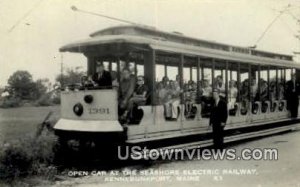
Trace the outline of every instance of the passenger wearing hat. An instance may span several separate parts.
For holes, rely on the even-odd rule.
[[[223,145],[223,139],[224,133],[223,135],[224,127],[225,127],[228,115],[227,105],[225,101],[220,98],[220,90],[215,88],[214,90],[213,88],[213,96],[214,102],[213,106],[211,110],[209,125],[212,126],[213,132],[213,137],[214,147],[217,149],[222,149]]]
[[[103,64],[99,62],[97,62],[96,67],[96,72],[92,77],[93,82],[100,88],[106,89],[108,88],[112,88],[112,80],[110,72],[106,71]]]

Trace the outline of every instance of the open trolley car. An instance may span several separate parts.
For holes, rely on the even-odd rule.
[[[154,144],[161,147],[176,145],[206,145],[212,145],[212,130],[209,126],[209,112],[210,104],[204,96],[203,88],[215,86],[218,76],[224,82],[224,98],[228,103],[231,102],[230,88],[235,87],[236,95],[229,109],[229,116],[225,130],[225,142],[294,129],[296,120],[291,120],[287,106],[285,89],[286,83],[291,77],[292,72],[299,75],[298,69],[300,66],[294,62],[291,56],[213,42],[188,37],[176,32],[172,33],[160,31],[150,27],[134,26],[117,26],[98,31],[91,34],[89,39],[68,44],[60,48],[60,52],[83,53],[87,59],[87,76],[95,73],[96,62],[102,62],[108,71],[115,74],[118,82],[122,79],[120,71],[126,67],[130,69],[133,76],[143,76],[149,89],[146,102],[136,107],[131,120],[121,122],[118,110],[118,88],[100,89],[94,88],[84,89],[70,89],[61,92],[61,118],[55,125],[55,132],[62,140],[67,141],[75,139],[85,143],[92,142],[96,144],[105,145],[112,143],[121,144]],[[172,106],[172,110],[176,110],[176,116],[167,116],[167,105],[159,100],[160,82],[163,77],[168,77],[168,81],[176,82],[181,89],[177,104]],[[189,84],[194,85],[194,100],[187,99],[185,92],[189,91]],[[256,96],[252,93],[255,88]]]

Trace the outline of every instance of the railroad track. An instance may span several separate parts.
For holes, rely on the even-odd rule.
[[[226,144],[246,140],[263,137],[267,136],[281,133],[296,130],[299,126],[300,128],[300,122],[299,124],[295,124],[286,126],[276,127],[277,128],[268,129],[252,132],[237,134],[233,135],[229,135],[225,137],[224,138],[224,143]],[[177,150],[184,149],[191,149],[206,148],[211,147],[213,146],[213,142],[214,141],[212,139],[204,140],[194,142],[179,144],[170,146],[160,147],[156,149],[162,150],[163,153],[165,151],[163,150],[168,150],[175,149],[173,150],[179,149]],[[147,156],[149,154],[147,153],[142,153]]]
[[[289,131],[296,130],[299,126],[300,128],[300,122],[299,124],[295,124],[270,128],[258,131],[252,132],[245,132],[237,134],[229,134],[225,137],[224,138],[224,143],[227,144],[235,142],[243,141],[251,139],[263,137]],[[74,166],[80,168],[85,168],[85,169],[90,167],[92,168],[97,167],[97,169],[108,170],[126,167],[137,165],[142,162],[133,162],[129,160],[124,162],[120,162],[115,160],[113,162],[111,161],[105,161],[104,163],[102,159],[95,159],[94,161],[90,160],[89,162],[85,162],[88,160],[81,160],[80,163],[82,164],[77,165],[78,163],[72,166],[73,167]],[[184,149],[199,149],[208,148],[213,146],[213,141],[210,137],[210,139],[201,140],[179,144],[167,146],[157,147],[154,149],[161,150],[160,153],[164,153],[165,150],[169,150],[174,149],[176,152],[176,148],[177,150]],[[145,152],[141,151],[142,155],[145,155],[144,160],[146,161],[150,161],[148,153],[150,152]],[[67,166],[66,168],[70,167],[71,166]]]

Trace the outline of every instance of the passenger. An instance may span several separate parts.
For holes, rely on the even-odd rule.
[[[268,100],[268,86],[267,81],[266,81],[263,79],[261,79],[260,82],[260,101],[262,101],[262,103]],[[255,99],[258,100],[258,99],[259,98]]]
[[[228,101],[228,109],[231,110],[229,109],[234,109],[235,104],[236,102],[238,91],[236,87],[236,81],[232,80],[230,80],[229,83]]]
[[[103,89],[111,88],[112,86],[112,79],[110,73],[104,69],[104,64],[99,62],[97,62],[96,67],[96,73],[92,76],[92,80],[96,86],[98,86],[100,88],[105,88]]]
[[[185,110],[186,113],[190,113],[189,112],[191,108],[192,101],[191,96],[191,92],[189,88],[189,85],[188,84],[184,84],[183,91],[184,98]]]
[[[180,82],[181,82],[180,80],[180,76],[178,75],[176,75],[176,80],[174,82],[175,86],[178,91],[182,88],[180,88]]]
[[[167,102],[168,100],[168,90],[166,87],[165,89],[162,82],[158,82],[157,85],[157,91],[156,89],[157,94],[158,104],[163,104]]]
[[[194,82],[192,82],[190,90],[191,94],[191,99],[192,103],[196,103],[197,97],[197,84]]]
[[[143,76],[138,76],[137,79],[137,83],[133,94],[133,98],[131,98],[137,101],[145,102],[146,97],[148,92],[148,88],[146,84],[145,86],[145,81]]]
[[[88,78],[87,76],[82,76],[80,82],[81,80],[81,85],[84,86],[85,86],[86,82],[87,84]]]
[[[250,80],[246,79],[242,82],[241,87],[241,96],[242,100],[247,100],[245,99],[249,100],[249,87],[248,89],[249,85],[249,81]]]
[[[124,68],[121,75],[121,80],[119,88],[119,102],[120,114],[124,114],[121,117],[121,119],[125,119],[127,118],[128,110],[128,104],[129,100],[132,96],[134,92],[135,86],[135,79],[134,75],[131,75],[131,73],[129,69],[128,68]]]
[[[204,79],[206,80],[202,80],[201,93],[200,91],[201,95],[200,96],[202,109],[201,111],[202,117],[209,117],[212,104],[212,88],[209,84],[208,80]]]
[[[203,80],[202,93],[202,99],[204,102],[209,101],[212,97],[212,88],[209,84],[208,80]]]
[[[278,85],[279,89],[278,87],[278,93],[279,91],[278,95],[278,99],[280,100],[284,100],[285,99],[284,90],[284,86],[282,82],[281,81]]]
[[[168,77],[166,76],[163,77],[161,82],[158,82],[157,87],[157,92],[156,90],[158,101],[159,104],[163,104],[167,102],[169,100],[168,96],[169,98],[169,91],[170,87],[169,89],[170,82]]]
[[[167,89],[169,86],[169,78],[166,76],[165,75],[162,79],[162,83],[164,88]]]
[[[242,84],[241,91],[241,114],[246,114],[248,110],[250,104],[249,99],[249,80],[247,79],[245,79]]]
[[[276,99],[276,84],[275,80],[271,81],[270,82],[270,90],[269,88],[270,92],[270,97],[271,101],[275,101]]]
[[[179,85],[180,80],[180,76],[177,74],[176,76],[176,80],[175,80]]]
[[[192,84],[195,82],[193,80],[189,80],[187,84],[189,88],[190,90],[192,86]]]
[[[269,97],[271,102],[271,107],[270,105],[271,112],[274,112],[277,106],[277,105],[278,104],[273,102],[277,100],[276,89],[276,80],[274,79],[273,78],[270,82],[269,95],[271,96]]]
[[[93,87],[93,85],[92,81],[89,80],[88,76],[82,76],[81,79],[81,88],[79,88],[83,90],[84,89],[88,89]]]
[[[180,95],[181,91],[177,89],[177,88],[174,81],[170,81],[170,83],[168,91],[168,98],[169,100],[164,104],[165,108],[165,114],[166,118],[177,119],[178,115],[178,107],[180,103]]]
[[[196,102],[197,96],[197,84],[193,81],[189,81],[189,84],[186,84],[184,88],[184,93],[185,107],[185,111],[188,117],[189,116],[194,114],[192,114],[193,104],[197,103]]]
[[[169,86],[169,94],[171,97],[169,98],[174,99],[176,98],[177,100],[180,96],[180,92],[181,93],[180,87],[177,86],[175,82],[176,81],[172,81],[171,79]]]
[[[225,83],[224,85],[223,79],[221,75],[220,75],[216,77],[216,81],[215,86],[216,84],[215,88],[219,90],[220,94],[220,96],[224,99],[226,96]]]
[[[155,93],[154,97],[155,95],[154,103],[159,105],[160,103],[161,105],[159,93],[162,88],[162,83],[160,82],[155,82]]]
[[[112,87],[114,88],[118,88],[119,86],[118,77],[117,76],[117,72],[116,71],[112,71],[111,73],[112,81]]]
[[[130,111],[130,117],[132,117],[132,110],[134,106],[138,106],[146,104],[148,89],[147,85],[145,85],[144,77],[142,76],[138,76],[137,79],[137,83],[134,90],[133,95],[129,100],[128,104],[128,108],[127,109],[124,113],[126,116],[128,111],[129,113]]]
[[[298,99],[300,88],[300,84],[296,79],[296,74],[292,74],[291,79],[286,83],[287,87],[286,94],[287,92],[287,102],[288,110],[290,111],[290,115],[292,119],[293,119],[297,118],[298,114],[299,99]]]
[[[257,97],[258,83],[257,85],[256,80],[255,78],[252,78],[250,84],[250,92],[251,100],[258,100],[256,99]]]
[[[203,88],[202,90],[203,85],[203,81],[199,80],[198,83],[197,87],[198,91],[198,92],[199,95],[197,96],[201,97],[203,94]]]

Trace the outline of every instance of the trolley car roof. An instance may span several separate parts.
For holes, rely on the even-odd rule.
[[[107,33],[107,31],[112,31],[131,28],[132,29],[144,29],[159,33],[166,34],[166,36],[174,36],[180,38],[186,38],[189,40],[193,39],[188,37],[183,36],[179,36],[176,34],[157,31],[153,29],[135,26],[121,26],[119,27],[115,27],[102,30],[95,33],[91,34],[91,38],[66,45],[60,48],[61,53],[66,51],[73,52],[85,53],[88,48],[106,45],[109,44],[130,44],[138,46],[140,49],[147,50],[150,48],[161,51],[172,53],[177,53],[186,55],[220,59],[224,60],[233,61],[243,62],[255,64],[269,65],[282,66],[296,68],[300,68],[300,65],[291,60],[293,56],[274,53],[255,50],[247,48],[232,46],[196,39],[194,41],[202,42],[206,42],[206,44],[216,45],[218,47],[217,49],[195,45],[195,42],[191,45],[184,42],[177,42],[169,40],[164,37],[148,36],[129,33],[125,33],[113,34]],[[248,53],[235,51],[232,49],[243,50],[250,52]],[[259,54],[265,54],[268,56],[262,56]]]

